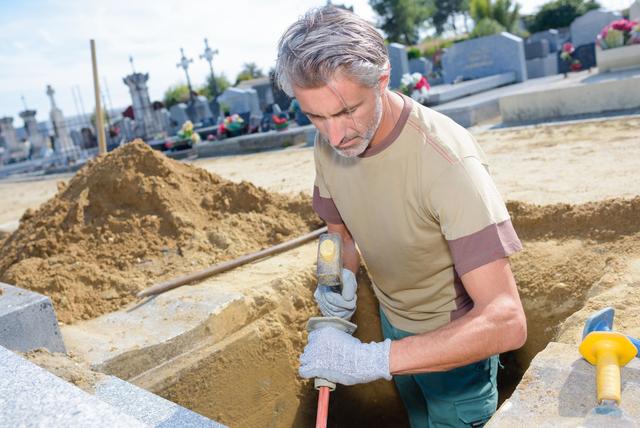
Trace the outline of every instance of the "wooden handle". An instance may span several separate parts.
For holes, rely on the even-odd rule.
[[[240,257],[232,260],[216,264],[202,270],[165,281],[154,285],[138,293],[136,297],[144,297],[159,294],[192,282],[204,279],[214,275],[240,266],[245,264],[277,253],[291,249],[316,238],[322,234],[328,231],[326,226],[292,240],[284,242],[260,251],[246,255]]]

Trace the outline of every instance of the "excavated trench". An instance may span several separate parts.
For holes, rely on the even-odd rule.
[[[38,211],[26,213],[16,234],[0,239],[0,279],[50,295],[66,324],[116,311],[133,300],[133,293],[148,285],[149,278],[161,279],[285,240],[318,226],[306,198],[289,199],[266,192],[247,183],[236,185],[191,167],[168,161],[137,143],[93,163]],[[302,381],[297,374],[298,358],[306,342],[305,321],[318,313],[312,298],[315,280],[312,255],[305,269],[274,276],[267,287],[245,287],[242,301],[235,305],[224,334],[205,328],[175,351],[166,355],[149,348],[149,358],[143,358],[146,351],[119,355],[115,364],[100,369],[120,377],[231,427],[302,427],[314,425],[317,394],[309,381]],[[507,204],[525,249],[511,259],[528,320],[529,337],[523,349],[501,356],[504,367],[500,372],[501,400],[510,395],[534,356],[553,339],[577,344],[576,327],[565,322],[594,296],[616,288],[632,260],[640,260],[640,198],[573,205],[563,204],[538,206],[517,202]],[[333,426],[407,426],[407,420],[392,382],[383,382],[340,388],[330,396],[329,424]],[[365,341],[381,340],[377,304],[366,272],[359,272],[358,310],[354,322],[359,326],[355,336]],[[638,295],[616,296],[627,306],[629,320],[640,306]]]
[[[297,375],[297,358],[305,344],[304,323],[316,312],[311,296],[315,281],[311,270],[302,283],[290,284],[265,303],[264,314],[224,341],[198,350],[199,355],[190,354],[183,362],[153,369],[133,379],[135,383],[182,405],[231,426],[313,426],[317,395],[309,383],[300,381]],[[576,206],[563,204],[540,207],[518,203],[508,204],[525,249],[511,260],[527,316],[529,335],[524,348],[501,356],[504,367],[500,372],[500,394],[501,402],[511,394],[534,356],[553,340],[561,329],[567,329],[565,320],[584,306],[589,297],[614,285],[624,272],[628,261],[637,256],[640,227],[634,220],[640,217],[640,197],[633,200],[614,200]],[[332,394],[329,414],[330,426],[409,426],[392,382],[376,382],[371,384],[340,388]],[[359,278],[358,312],[354,320],[359,327],[356,336],[365,341],[380,340],[378,308],[367,275],[361,271]],[[579,337],[563,338],[563,342],[578,343]]]

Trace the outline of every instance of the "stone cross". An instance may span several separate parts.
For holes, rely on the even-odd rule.
[[[181,58],[180,63],[176,64],[178,68],[183,68],[185,72],[188,87],[189,91],[189,96],[192,101],[193,99],[193,92],[188,72],[189,64],[193,62],[193,59],[189,59],[185,56],[183,48],[180,48],[181,54]]]
[[[210,68],[211,84],[211,95],[214,99],[217,95],[217,85],[215,79],[212,63],[214,55],[218,54],[218,49],[213,50],[209,47],[207,38],[204,39],[205,45],[205,51],[200,56],[201,59],[205,59],[208,63]]]

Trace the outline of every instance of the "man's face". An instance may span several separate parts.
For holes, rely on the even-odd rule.
[[[368,147],[378,128],[382,117],[382,105],[380,93],[378,88],[369,88],[341,76],[337,76],[327,85],[317,88],[302,88],[294,86],[293,90],[302,110],[316,127],[323,137],[327,139],[334,150],[343,157],[354,157],[360,155]]]

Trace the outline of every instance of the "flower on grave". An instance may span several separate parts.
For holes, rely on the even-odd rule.
[[[411,74],[407,73],[402,76],[401,81],[400,91],[406,95],[410,95],[409,96],[423,105],[428,99],[428,91],[430,90],[430,86],[426,77],[421,74],[416,72]]]
[[[602,49],[609,49],[621,47],[627,45],[640,44],[640,25],[638,22],[625,19],[621,19],[612,22],[602,29],[597,36],[596,41],[597,45]]]
[[[193,123],[189,120],[185,121],[180,130],[177,134],[178,137],[182,139],[191,139],[192,143],[196,144],[200,142],[200,137],[198,133],[194,131],[194,127]]]
[[[573,44],[568,42],[563,44],[562,49],[561,56],[560,54],[561,59],[565,62],[569,62],[569,63],[573,62],[573,56],[572,56],[575,50],[575,48]]]
[[[241,131],[244,126],[244,121],[240,115],[236,114],[226,116],[222,123],[218,126],[218,135],[223,135],[228,132],[231,133],[235,133]]]

